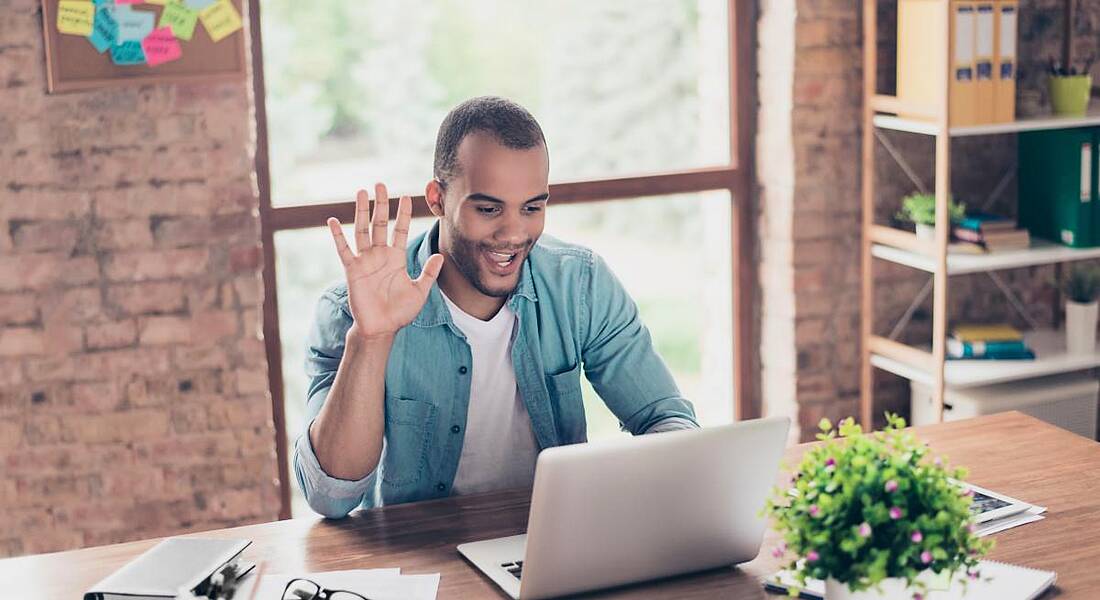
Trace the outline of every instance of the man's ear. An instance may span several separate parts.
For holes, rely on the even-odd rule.
[[[444,191],[442,186],[437,180],[433,179],[427,185],[425,191],[425,200],[429,210],[436,217],[444,217]]]

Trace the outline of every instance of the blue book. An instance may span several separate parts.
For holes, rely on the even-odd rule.
[[[1015,229],[1016,225],[1015,221],[1006,217],[989,213],[980,212],[967,215],[954,226],[978,232],[994,229]]]
[[[952,358],[1015,358],[1021,355],[1031,354],[1023,340],[989,341],[962,341],[955,338],[949,338],[947,342],[947,354]]]

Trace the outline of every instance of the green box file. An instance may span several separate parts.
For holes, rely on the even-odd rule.
[[[1100,245],[1100,199],[1097,194],[1100,129],[1092,128],[1021,132],[1018,139],[1018,179],[1019,225],[1028,229],[1032,236],[1048,239],[1073,247],[1091,247]]]

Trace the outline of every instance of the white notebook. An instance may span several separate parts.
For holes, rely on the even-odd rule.
[[[95,585],[85,593],[84,600],[158,600],[175,597],[180,588],[193,589],[217,570],[241,554],[251,542],[247,540],[188,538],[169,538],[159,543]]]
[[[923,597],[927,600],[968,600],[972,599],[1023,600],[1032,600],[1038,597],[1056,582],[1056,573],[987,560],[982,560],[980,569],[981,577],[976,581],[969,581],[965,593],[959,583],[953,582],[949,589],[932,589]],[[765,579],[765,587],[771,591],[784,591],[795,582],[787,571],[781,571]],[[800,598],[825,599],[825,583],[820,580],[807,580],[807,587],[802,589]]]

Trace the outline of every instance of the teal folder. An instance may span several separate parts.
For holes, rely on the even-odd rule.
[[[1093,128],[1021,132],[1018,139],[1018,179],[1019,223],[1033,235],[1073,247],[1091,247],[1100,245],[1100,202],[1097,193],[1098,130]]]

